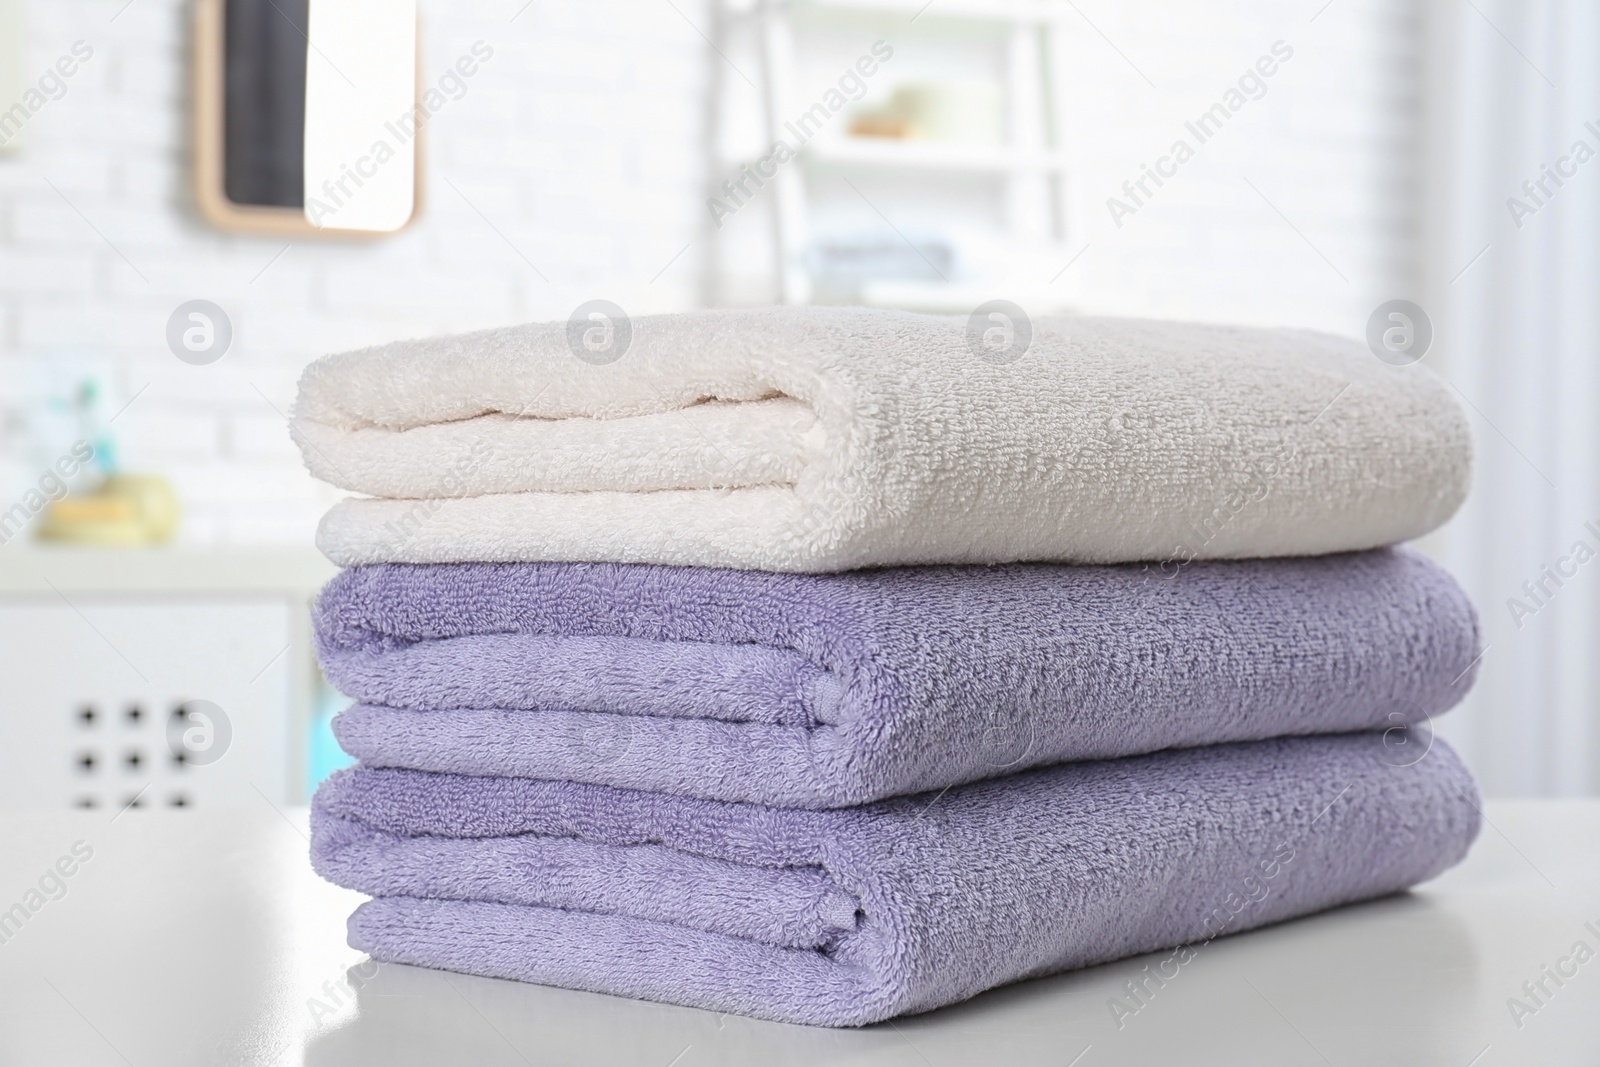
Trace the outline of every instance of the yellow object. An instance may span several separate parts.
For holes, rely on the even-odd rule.
[[[97,495],[88,497],[66,498],[55,502],[47,508],[48,521],[66,526],[97,522],[137,521],[137,512],[132,500],[121,497],[102,497]]]
[[[177,501],[169,483],[162,476],[120,474],[110,476],[95,493],[65,498],[48,505],[36,536],[42,540],[88,545],[132,547],[165,543],[176,533],[179,516]]]

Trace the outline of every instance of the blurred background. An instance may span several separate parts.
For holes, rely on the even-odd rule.
[[[1307,327],[1360,337],[1380,303],[1412,300],[1433,328],[1425,362],[1460,393],[1477,435],[1477,484],[1463,513],[1422,547],[1451,566],[1479,603],[1486,647],[1476,692],[1440,726],[1495,796],[1600,792],[1600,618],[1600,369],[1595,340],[1600,200],[1600,8],[1573,0],[793,0],[420,0],[415,38],[386,15],[356,29],[385,67],[363,81],[413,72],[427,121],[383,135],[395,160],[313,152],[312,129],[338,132],[348,66],[337,40],[308,38],[305,0],[0,0],[0,806],[299,804],[340,758],[326,727],[341,701],[317,677],[304,606],[332,569],[310,547],[317,519],[335,495],[306,476],[284,426],[300,370],[319,354],[400,338],[566,316],[581,302],[605,298],[634,315],[702,307],[814,302],[863,303],[963,314],[997,296],[1041,313],[1117,314]],[[327,173],[326,198],[302,204],[281,180],[285,159]],[[345,206],[351,168],[385,190],[370,218]]]

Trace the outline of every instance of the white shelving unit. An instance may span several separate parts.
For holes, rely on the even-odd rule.
[[[992,248],[1012,250],[1020,263],[1061,261],[1069,230],[1067,184],[1070,178],[1058,110],[1053,99],[1053,28],[1071,9],[1051,0],[937,0],[931,5],[919,0],[719,0],[718,25],[723,43],[740,37],[755,61],[761,144],[793,143],[785,125],[816,101],[802,61],[808,38],[860,39],[863,51],[876,38],[895,46],[900,68],[886,62],[873,87],[880,91],[904,78],[919,49],[929,45],[957,58],[963,48],[994,72],[1003,103],[1003,140],[996,145],[848,135],[849,107],[801,147],[797,162],[780,167],[762,194],[770,197],[772,266],[779,298],[787,304],[808,304],[820,296],[807,254],[821,231],[827,189],[847,188],[920,254],[918,242],[893,221],[900,209],[899,190],[926,196],[943,182],[952,189],[946,221],[960,222],[963,209],[971,208],[971,224],[993,235]],[[996,296],[1019,298],[1017,278],[967,277],[924,279],[893,278],[863,282],[854,298],[864,303],[955,311]],[[714,149],[712,159],[719,173],[735,173],[751,158]],[[1050,280],[1042,265],[1026,282],[1042,291]],[[712,91],[732,89],[732,79],[723,76]],[[864,194],[863,184],[887,193]],[[1045,299],[1066,303],[1060,291]]]

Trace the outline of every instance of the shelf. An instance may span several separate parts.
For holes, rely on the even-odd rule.
[[[802,0],[795,0],[788,7],[790,14],[804,16],[817,15],[894,14],[908,17],[995,23],[1046,22],[1064,18],[1072,14],[1072,6],[1059,0]],[[730,4],[730,13],[739,16],[756,15],[760,9],[752,0],[750,5],[741,9]]]
[[[836,138],[814,141],[802,149],[802,157],[813,166],[856,166],[1009,175],[1024,173],[1057,172],[1066,170],[1066,161],[1060,153],[1026,153],[1001,145],[970,144],[860,137],[856,138]]]
[[[867,283],[860,291],[859,300],[864,305],[926,312],[966,315],[987,301],[999,298],[1011,300],[1021,305],[1030,315],[1061,314],[1070,309],[1070,299],[1066,289],[1055,290],[1047,283],[1016,285],[1003,282],[964,281],[949,283],[881,280]]]

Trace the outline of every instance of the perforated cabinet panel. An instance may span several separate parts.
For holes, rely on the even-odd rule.
[[[305,609],[289,600],[263,596],[189,599],[92,598],[74,594],[70,602],[30,598],[0,599],[0,805],[11,807],[170,807],[296,803],[295,746],[292,742],[291,683],[295,613]]]

